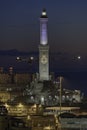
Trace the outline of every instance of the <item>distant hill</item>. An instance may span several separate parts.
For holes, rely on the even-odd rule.
[[[27,52],[19,51],[15,49],[11,49],[13,50],[0,50],[0,55],[5,55],[14,56],[25,55],[38,54],[38,52]]]

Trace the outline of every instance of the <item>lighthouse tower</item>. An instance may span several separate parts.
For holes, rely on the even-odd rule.
[[[40,81],[49,80],[49,51],[48,38],[48,34],[47,30],[48,32],[47,27],[48,17],[47,16],[45,8],[42,12],[40,19],[40,38],[39,53],[39,79]]]

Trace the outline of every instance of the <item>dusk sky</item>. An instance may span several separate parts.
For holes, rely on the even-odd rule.
[[[46,9],[48,17],[48,30],[49,40],[50,50],[53,51],[68,52],[72,53],[85,54],[86,56],[87,44],[87,1],[85,0],[54,0],[56,1],[50,0],[36,0],[38,1],[30,0],[1,0],[0,3],[0,50],[15,49],[23,51],[37,51],[40,39],[39,41],[39,18],[44,7]]]

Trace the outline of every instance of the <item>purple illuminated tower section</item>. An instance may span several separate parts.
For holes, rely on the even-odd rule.
[[[40,19],[40,38],[39,53],[39,77],[40,81],[49,80],[49,49],[48,40],[47,25],[48,19],[45,8],[42,12]]]
[[[48,19],[45,8],[42,12],[42,14],[40,18],[40,44],[42,45],[46,45],[48,42],[47,29],[47,25]]]

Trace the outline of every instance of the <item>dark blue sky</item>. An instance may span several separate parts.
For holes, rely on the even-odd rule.
[[[0,49],[17,49],[23,51],[32,51],[38,50],[39,40],[39,18],[44,7],[46,8],[48,17],[49,19],[48,24],[48,28],[49,40],[50,50],[56,51],[67,52],[71,53],[74,52],[79,54],[83,54],[83,52],[86,56],[87,44],[87,1],[85,0],[54,0],[56,1],[50,0],[40,0],[36,1],[32,0],[1,0],[0,3]]]

